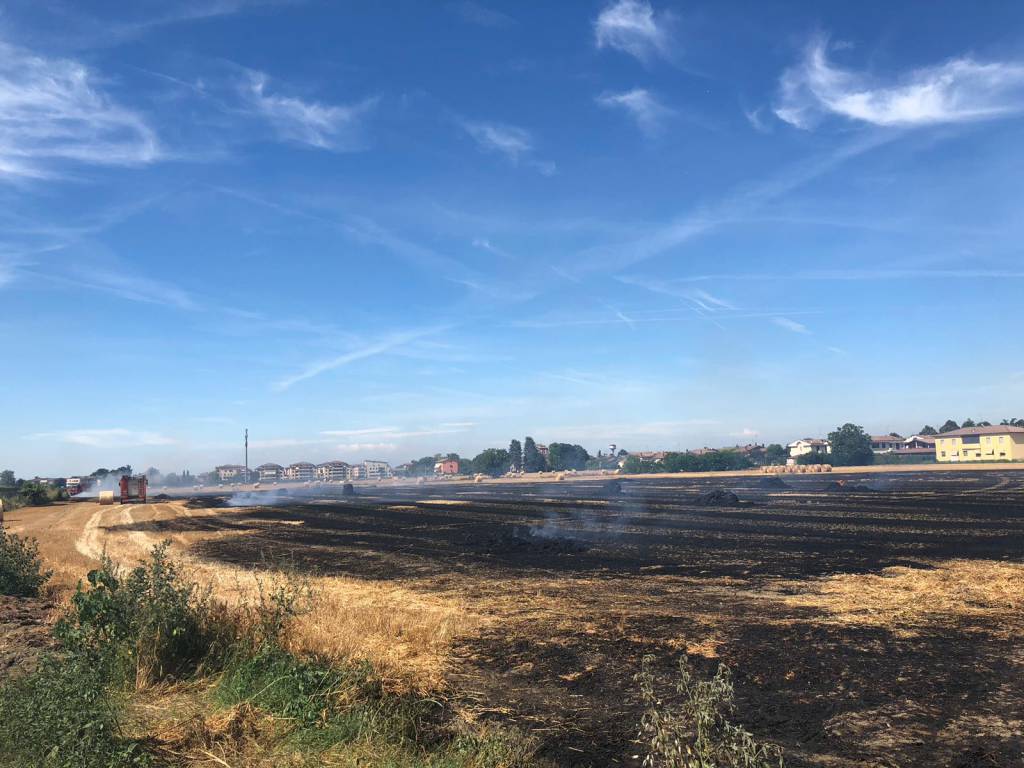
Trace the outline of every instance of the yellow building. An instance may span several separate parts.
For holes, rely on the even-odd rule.
[[[944,433],[937,436],[935,444],[935,455],[938,462],[1024,461],[1024,427],[1012,426],[988,426],[986,427],[970,427]]]

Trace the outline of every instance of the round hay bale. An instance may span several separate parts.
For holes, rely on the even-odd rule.
[[[342,485],[342,496],[355,496],[355,490],[353,484],[347,482]]]
[[[485,478],[481,475],[476,475],[474,478],[474,483],[482,483],[484,479]]]
[[[832,470],[832,465],[826,464],[827,465],[823,465],[823,471],[826,472],[831,472]]]
[[[99,491],[98,499],[99,505],[114,505],[114,491],[110,490]]]
[[[555,479],[556,481],[560,481],[564,480],[565,474],[561,472],[560,472],[555,475]]]

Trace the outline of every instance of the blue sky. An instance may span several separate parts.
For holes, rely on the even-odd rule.
[[[379,458],[397,462],[443,450],[470,454],[526,434],[598,448],[671,449],[817,436],[850,419],[873,431],[913,431],[927,421],[1019,417],[1024,389],[1021,318],[1024,150],[1024,5],[959,3],[519,2],[60,2],[0,2],[0,331],[6,362],[0,382],[0,464],[24,475],[74,472],[123,463],[196,472],[241,458],[240,430],[251,430],[250,462]]]

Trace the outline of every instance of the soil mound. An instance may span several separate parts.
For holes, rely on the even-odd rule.
[[[778,476],[763,477],[758,483],[758,488],[785,490],[791,487]]]
[[[623,490],[622,482],[618,480],[612,480],[603,484],[601,491],[606,495],[620,495]]]
[[[171,500],[171,496],[165,493],[161,493],[151,497],[153,501],[163,502]]]
[[[356,495],[354,487],[352,483],[345,483],[342,487],[341,495],[344,497],[350,497]]]
[[[50,618],[56,607],[52,601],[40,598],[25,598],[0,596],[0,683],[13,672],[22,673],[32,671],[40,655],[56,645],[50,633]]]
[[[228,506],[229,497],[223,496],[196,496],[190,498],[185,502],[185,506],[190,509],[196,509],[219,508]]]
[[[701,494],[698,498],[696,503],[702,506],[739,506],[740,501],[737,495],[730,491],[722,489],[715,489]]]
[[[832,481],[825,486],[824,490],[831,492],[864,493],[874,493],[875,489],[863,484],[854,484],[841,481]]]

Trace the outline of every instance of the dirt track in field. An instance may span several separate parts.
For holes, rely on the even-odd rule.
[[[945,472],[844,475],[845,489],[828,488],[839,478],[828,475],[785,477],[786,489],[764,488],[760,477],[625,479],[619,493],[605,479],[563,483],[455,484],[362,489],[359,497],[188,515],[179,504],[105,513],[87,534],[92,514],[78,513],[77,534],[142,545],[168,535],[192,542],[191,553],[210,562],[261,567],[282,558],[322,573],[393,585],[462,602],[486,620],[456,643],[447,666],[449,698],[468,718],[513,723],[536,734],[559,765],[638,765],[633,737],[639,713],[633,676],[643,655],[652,652],[666,681],[682,652],[708,675],[720,661],[734,669],[739,719],[756,734],[783,744],[790,765],[867,766],[1011,766],[1023,764],[1024,746],[1024,471]],[[701,506],[700,493],[723,486],[737,492],[740,507]]]

